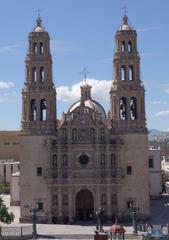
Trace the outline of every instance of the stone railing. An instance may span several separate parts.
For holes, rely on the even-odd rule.
[[[30,226],[17,226],[19,227],[15,226],[11,227],[1,226],[0,229],[0,240],[20,240],[29,239],[33,237],[33,229],[32,225],[28,225]]]

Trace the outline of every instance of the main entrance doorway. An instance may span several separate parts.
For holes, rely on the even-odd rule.
[[[93,220],[94,218],[94,201],[92,193],[88,190],[81,190],[77,193],[76,198],[76,219],[82,221],[86,221]]]

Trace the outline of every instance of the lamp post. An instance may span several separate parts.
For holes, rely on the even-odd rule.
[[[37,226],[36,228],[37,222],[37,213],[39,210],[39,209],[35,207],[31,207],[30,205],[25,205],[25,208],[29,208],[30,213],[31,211],[32,218],[33,232],[33,238],[36,239],[37,237]]]
[[[135,234],[137,234],[137,213],[139,210],[139,208],[137,207],[135,202],[131,202],[130,205],[130,209],[132,214],[132,218],[133,232]]]
[[[33,237],[36,238],[37,236],[37,226],[36,228],[37,220],[37,212],[40,211],[36,208],[30,208],[30,212],[32,213],[32,217],[33,229]]]

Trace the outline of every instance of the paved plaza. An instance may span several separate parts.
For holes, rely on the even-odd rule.
[[[76,240],[81,239],[93,239],[93,234],[95,229],[95,225],[96,224],[88,222],[90,223],[81,223],[74,225],[54,224],[56,225],[48,224],[37,224],[37,228],[38,234],[45,236],[49,236],[48,237],[38,238],[41,239],[53,239],[66,239],[64,240],[72,239]],[[151,219],[146,223],[153,224],[164,224],[169,223],[169,195],[164,194],[160,199],[156,200],[151,200]],[[15,221],[10,225],[12,226],[27,225],[25,224],[19,224],[20,208],[18,207],[9,207],[10,211],[14,212],[15,217]],[[126,233],[130,235],[132,232],[132,228],[131,224],[123,224],[126,230]],[[9,206],[10,200],[10,196],[8,195],[4,195],[2,196],[4,200],[6,205]],[[110,224],[106,226],[105,225],[104,230],[109,229],[111,224]]]

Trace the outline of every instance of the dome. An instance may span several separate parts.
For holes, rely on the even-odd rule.
[[[36,21],[36,25],[37,24],[34,30],[34,32],[44,32],[44,28],[42,26],[42,21],[40,17],[38,17]]]
[[[100,113],[103,119],[106,119],[106,114],[104,109],[98,102],[91,99],[86,99],[88,100],[83,101],[83,106],[87,107],[91,109],[95,112]],[[82,105],[82,101],[80,100],[76,102],[69,108],[68,112],[71,113],[77,108],[81,105]]]
[[[85,82],[83,82],[83,83],[80,88],[81,88],[81,99],[76,102],[69,108],[68,113],[72,113],[75,109],[80,107],[80,106],[88,108],[92,110],[93,110],[93,112],[100,114],[102,119],[105,120],[106,120],[106,114],[104,108],[96,101],[91,98],[91,86],[89,85]]]
[[[125,14],[125,16],[123,16],[123,22],[122,27],[121,25],[119,30],[124,30],[125,31],[132,30],[131,26],[129,26],[128,22],[128,18]]]
[[[37,26],[34,30],[34,32],[43,32],[45,30],[41,27]]]
[[[121,30],[126,30],[124,31],[131,30],[132,30],[130,26],[125,24],[121,26],[120,29]]]

